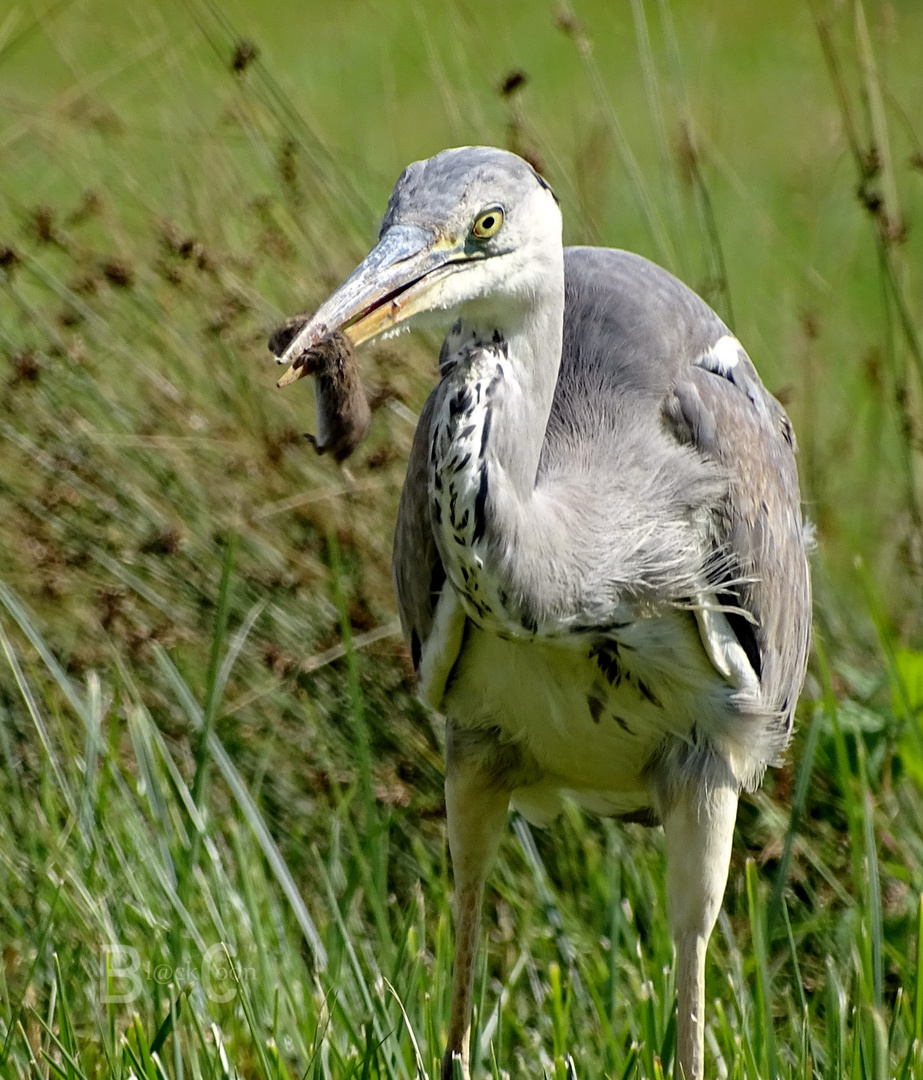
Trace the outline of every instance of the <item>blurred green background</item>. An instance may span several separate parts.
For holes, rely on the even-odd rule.
[[[719,1076],[923,1076],[921,982],[923,617],[923,274],[922,4],[644,0],[556,7],[542,3],[248,3],[37,1],[0,8],[0,794],[0,1075],[435,1076],[447,1012],[451,883],[443,840],[440,725],[416,703],[388,577],[392,530],[414,419],[434,381],[437,339],[402,337],[362,356],[374,413],[372,433],[344,473],[301,439],[315,421],[310,387],[278,392],[265,338],[286,315],[315,307],[372,245],[392,184],[405,164],[451,145],[489,143],[522,152],[548,177],[563,203],[566,242],[628,247],[668,267],[700,292],[731,325],[796,424],[805,509],[816,525],[817,644],[791,761],[742,809],[725,913],[710,959],[709,1060]],[[672,1061],[672,962],[663,901],[660,833],[590,821],[573,812],[548,834],[510,833],[488,906],[475,1047],[480,1071],[498,1076],[576,1075],[657,1077]],[[208,995],[202,957],[218,941],[232,945],[244,966],[224,1003]],[[139,950],[139,996],[117,1003],[103,960],[107,942]]]

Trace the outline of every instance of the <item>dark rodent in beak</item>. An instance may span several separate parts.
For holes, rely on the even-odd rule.
[[[371,415],[361,379],[353,345],[344,334],[336,332],[301,354],[294,362],[295,369],[303,367],[314,376],[317,417],[317,437],[305,434],[318,454],[330,453],[339,462],[345,461],[363,441],[370,427]],[[300,314],[289,319],[273,333],[268,342],[270,352],[280,357],[309,319],[310,315]]]

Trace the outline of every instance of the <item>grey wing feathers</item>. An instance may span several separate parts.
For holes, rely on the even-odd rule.
[[[394,545],[392,572],[404,634],[409,645],[415,670],[419,672],[422,650],[432,628],[436,604],[445,580],[445,572],[437,550],[430,520],[427,471],[432,416],[440,398],[438,386],[427,401],[417,425],[400,502]]]
[[[810,589],[791,427],[782,407],[765,391],[748,359],[742,354],[742,373],[733,380],[725,373],[694,365],[681,374],[664,403],[664,416],[677,439],[724,466],[729,479],[728,493],[715,514],[716,539],[732,558],[733,574],[745,580],[718,597],[724,602],[739,606],[745,614],[728,614],[729,621],[759,678],[765,703],[789,722],[805,674],[810,632]]]
[[[765,704],[789,720],[804,677],[810,636],[810,589],[791,425],[781,405],[765,390],[751,361],[722,321],[702,299],[662,268],[630,252],[574,247],[565,251],[567,301],[562,365],[543,463],[548,463],[578,443],[592,444],[592,454],[624,466],[630,455],[625,442],[633,439],[646,455],[656,446],[655,431],[660,427],[707,464],[716,465],[725,478],[725,492],[715,501],[706,493],[697,495],[711,518],[716,544],[731,561],[731,576],[746,577],[750,582],[722,598],[746,613],[728,618],[760,681]],[[633,422],[627,423],[604,402],[617,400],[630,410]],[[689,469],[689,465],[679,456],[673,460],[677,474]]]
[[[629,252],[596,248],[569,248],[565,250],[565,293],[564,340],[558,390],[583,399],[584,408],[596,389],[611,389],[621,397],[640,398],[654,410],[678,374],[729,330],[705,302],[671,274],[642,257]],[[563,398],[555,406],[567,406]]]

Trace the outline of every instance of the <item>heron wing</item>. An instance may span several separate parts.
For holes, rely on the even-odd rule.
[[[729,626],[758,678],[766,706],[789,717],[805,674],[810,628],[810,591],[792,429],[782,406],[766,390],[749,358],[718,315],[696,294],[667,271],[633,253],[597,248],[572,248],[565,251],[566,298],[562,365],[539,475],[541,480],[568,472],[594,476],[604,510],[611,518],[616,498],[603,494],[609,488],[647,517],[652,538],[687,515],[706,520],[699,532],[701,547],[718,549],[728,560],[726,578],[748,578],[746,584],[728,588],[718,600],[740,610],[726,615]],[[670,600],[669,566],[659,595]],[[676,571],[673,599],[681,597],[682,574]]]
[[[727,612],[725,617],[760,681],[764,701],[789,721],[804,677],[810,633],[810,588],[791,425],[783,409],[762,385],[743,349],[739,361],[728,371],[708,352],[682,372],[664,401],[664,416],[676,439],[725,468],[729,488],[711,517],[716,539],[731,558],[729,575],[739,580],[717,595],[720,602],[740,610]]]
[[[393,552],[392,571],[404,635],[409,647],[421,694],[435,709],[440,707],[445,686],[460,651],[465,622],[465,614],[452,588],[445,588],[446,573],[439,555],[431,524],[428,489],[428,461],[433,413],[438,409],[443,387],[441,383],[430,395],[418,421],[399,507]]]

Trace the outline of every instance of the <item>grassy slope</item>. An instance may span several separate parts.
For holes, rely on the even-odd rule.
[[[0,568],[4,661],[0,669],[0,1073],[121,1075],[403,1076],[434,1069],[448,1000],[450,882],[442,838],[439,733],[413,699],[404,652],[392,634],[338,658],[343,632],[374,637],[395,619],[388,577],[390,534],[415,412],[431,384],[433,343],[402,339],[365,360],[379,405],[371,437],[354,462],[355,484],[308,453],[298,434],[313,423],[309,391],[275,394],[263,341],[280,316],[316,303],[368,246],[394,177],[407,161],[460,142],[512,143],[539,158],[564,201],[569,241],[625,245],[671,265],[731,318],[772,388],[784,392],[801,438],[805,494],[819,527],[819,619],[826,660],[816,664],[794,760],[743,808],[725,913],[711,951],[709,1044],[721,1075],[921,1076],[920,894],[923,889],[923,777],[919,592],[900,397],[912,359],[883,295],[872,224],[855,197],[856,181],[809,10],[789,2],[760,17],[747,3],[675,5],[676,62],[656,4],[646,6],[665,136],[650,109],[631,10],[581,9],[594,45],[591,60],[535,5],[354,4],[339,16],[282,1],[226,7],[234,27],[204,3],[152,6],[142,14],[106,3],[72,3],[45,20],[23,5],[0,29],[0,250],[10,249],[0,273]],[[479,1061],[515,1076],[564,1073],[571,1052],[580,1076],[657,1076],[670,1057],[671,955],[664,910],[660,834],[568,817],[553,832],[505,844],[488,913],[490,940],[480,980]],[[913,227],[923,185],[901,109],[914,121],[923,86],[914,44],[923,30],[919,8],[908,2],[876,14],[870,30],[886,80],[897,188],[912,228],[893,258],[919,328],[921,235]],[[102,1004],[99,965],[106,941],[138,949],[141,994],[132,1002]],[[852,21],[842,16],[832,27],[858,116],[863,115]],[[214,986],[203,980],[203,953],[222,940],[238,951],[239,982],[213,964]],[[237,77],[228,68],[238,31],[258,42],[262,58]],[[694,164],[713,207],[727,279],[703,226]],[[638,161],[640,184],[632,185],[618,157],[616,123]],[[495,87],[515,67],[531,79],[512,102]],[[685,99],[701,156],[681,150]],[[201,723],[212,724],[212,755],[199,754]]]

